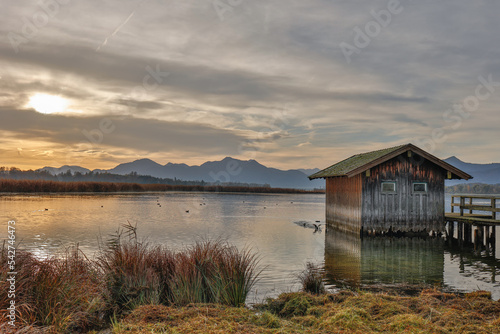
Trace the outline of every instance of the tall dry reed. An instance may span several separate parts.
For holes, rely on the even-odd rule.
[[[17,323],[26,326],[32,325],[49,327],[56,332],[76,332],[102,327],[114,316],[134,309],[142,305],[160,304],[167,305],[184,305],[192,303],[217,303],[234,306],[241,306],[260,274],[256,255],[247,250],[240,251],[235,247],[221,240],[197,242],[192,246],[182,251],[174,252],[162,246],[153,247],[138,241],[136,227],[130,224],[126,224],[103,244],[99,255],[96,260],[87,259],[77,248],[66,253],[63,257],[40,260],[27,251],[16,251],[16,297]],[[7,248],[3,246],[0,255],[1,266],[0,279],[0,308],[6,310],[9,304],[7,277]],[[0,320],[0,325],[7,322],[6,314],[2,313]]]
[[[81,329],[91,328],[100,322],[99,318],[104,306],[99,276],[94,264],[83,256],[77,248],[68,252],[61,258],[52,258],[40,260],[28,252],[17,250],[16,257],[16,286],[15,299],[17,316],[16,323],[26,325],[37,324],[43,326],[48,326],[59,332],[69,332],[76,328]],[[2,248],[1,256],[2,270],[0,274],[0,308],[5,309],[12,298],[8,297],[5,279],[8,271],[4,264],[6,263],[6,247]],[[6,321],[5,317],[0,321]]]

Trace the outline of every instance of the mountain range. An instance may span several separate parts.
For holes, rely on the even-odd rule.
[[[102,169],[93,170],[93,172],[106,173],[125,175],[135,172],[140,175],[148,175],[160,178],[164,178],[177,179],[187,181],[204,181],[210,183],[220,182],[223,183],[229,182],[234,183],[267,184],[272,187],[283,188],[292,188],[305,189],[324,188],[324,182],[321,180],[310,181],[307,176],[320,170],[319,169],[283,170],[267,167],[254,160],[240,160],[229,157],[227,157],[220,161],[210,161],[198,166],[190,166],[186,164],[178,164],[170,163],[163,165],[149,159],[142,159],[127,163],[121,164],[111,169],[106,170]],[[68,170],[72,172],[87,173],[92,171],[78,166],[63,166],[58,168],[50,167],[45,167],[40,169],[55,175],[61,173],[66,173]]]
[[[311,181],[306,177],[320,170],[318,168],[310,169],[283,170],[267,167],[254,160],[240,160],[227,157],[220,161],[210,161],[198,166],[190,166],[186,164],[178,164],[170,163],[163,165],[149,159],[143,159],[121,164],[109,170],[99,169],[93,170],[93,172],[108,173],[123,175],[135,172],[140,175],[148,175],[160,178],[168,178],[189,181],[204,181],[209,183],[222,182],[261,184],[268,184],[272,187],[305,189],[324,188],[326,183],[322,180],[315,180]],[[468,173],[474,177],[471,181],[455,180],[446,181],[447,186],[463,183],[477,183],[496,184],[500,183],[500,163],[484,164],[477,164],[464,162],[454,156],[444,160],[450,164]],[[84,174],[92,171],[79,166],[63,166],[58,168],[50,167],[45,167],[41,169],[53,174],[65,173],[69,171],[73,173],[78,172]]]
[[[450,164],[473,176],[473,179],[468,181],[462,180],[451,180],[445,182],[447,186],[466,183],[475,183],[496,184],[500,184],[500,163],[479,164],[464,162],[454,156],[443,160]]]

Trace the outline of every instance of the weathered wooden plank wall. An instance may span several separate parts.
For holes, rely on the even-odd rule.
[[[362,213],[363,231],[373,230],[378,232],[391,230],[404,232],[430,230],[444,232],[444,182],[446,171],[442,168],[414,154],[409,158],[405,153],[395,158],[372,168],[368,177],[363,173],[362,199]],[[381,181],[396,181],[396,193],[381,193]],[[426,182],[429,190],[425,193],[417,193],[413,191],[412,186],[413,182]]]
[[[359,233],[361,226],[361,212],[362,178],[361,174],[351,178],[343,177],[327,178],[326,181],[326,221],[327,225],[335,228],[341,230]]]

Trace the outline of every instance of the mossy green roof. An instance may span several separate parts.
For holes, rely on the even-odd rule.
[[[345,176],[351,177],[371,168],[408,151],[411,151],[419,155],[429,161],[452,173],[448,178],[453,179],[463,179],[468,180],[472,178],[472,176],[423,150],[415,146],[411,144],[402,145],[365,153],[355,155],[331,166],[308,177],[312,180],[322,178]]]
[[[401,145],[399,146],[393,147],[370,152],[355,155],[331,166],[310,176],[309,175],[309,179],[326,178],[324,177],[344,176],[350,172],[361,167],[370,163],[384,156],[392,153],[408,145]]]

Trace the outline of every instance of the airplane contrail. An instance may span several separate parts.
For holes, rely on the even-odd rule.
[[[97,47],[96,52],[100,51],[101,48],[107,44],[108,40],[117,34],[128,22],[134,15],[137,9],[145,0],[142,0],[132,12],[108,37],[107,36],[101,45]]]
[[[123,26],[132,18],[135,13],[135,9],[127,18],[123,23],[122,23],[107,37],[105,39],[101,45],[97,47],[96,51],[98,52],[101,48],[107,44],[109,38],[110,38],[116,35]]]

